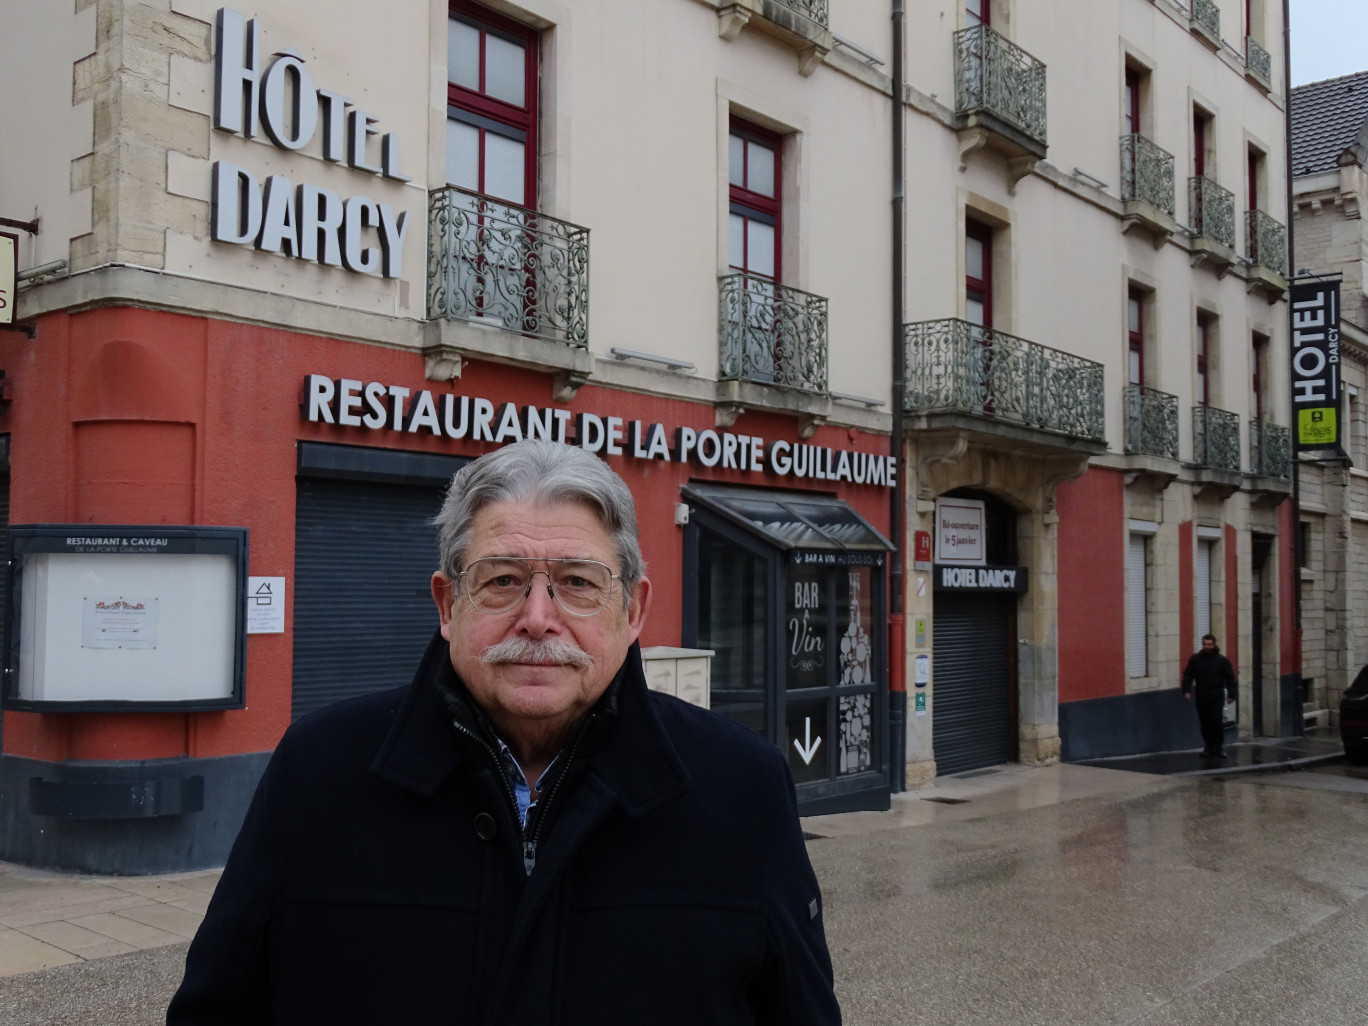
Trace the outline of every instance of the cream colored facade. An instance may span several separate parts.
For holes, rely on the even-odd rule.
[[[299,152],[215,128],[215,0],[78,0],[70,4],[11,4],[3,16],[10,57],[0,69],[9,103],[0,119],[7,145],[0,155],[0,214],[42,220],[39,236],[21,241],[21,269],[65,261],[21,292],[20,317],[124,304],[279,327],[424,355],[429,378],[448,381],[473,359],[554,372],[554,397],[565,401],[586,383],[713,404],[719,427],[756,410],[793,418],[805,436],[823,423],[886,436],[893,428],[892,3],[831,0],[825,25],[776,0],[488,0],[486,8],[539,33],[539,211],[591,230],[588,346],[545,345],[477,323],[428,318],[427,196],[445,183],[446,0],[241,3],[235,9],[260,23],[262,66],[287,49],[303,61],[315,87],[339,94],[377,120],[364,160],[378,166],[383,132],[399,140],[394,178],[324,159],[321,130]],[[1290,487],[1283,476],[1255,473],[1250,461],[1253,336],[1266,338],[1265,419],[1286,425],[1286,281],[1252,262],[1244,228],[1250,153],[1259,154],[1258,207],[1286,224],[1280,5],[1256,0],[1250,34],[1271,59],[1267,81],[1248,63],[1242,4],[1221,0],[1218,31],[1172,0],[1053,3],[991,0],[991,30],[1043,65],[1045,126],[1034,141],[963,109],[956,92],[967,74],[953,47],[967,14],[956,2],[905,3],[903,311],[907,324],[966,318],[966,220],[991,229],[993,329],[1100,367],[1096,385],[1062,399],[1099,405],[1095,433],[1024,424],[1003,405],[908,410],[906,455],[907,618],[930,624],[920,644],[908,628],[907,663],[935,650],[936,594],[909,565],[913,531],[933,529],[935,499],[960,488],[993,495],[1014,510],[1016,562],[1031,568],[1031,588],[1017,600],[1011,647],[1015,758],[1036,763],[1061,757],[1061,703],[1087,697],[1124,699],[1173,687],[1196,634],[1179,613],[1192,588],[1180,538],[1218,532],[1210,618],[1245,668],[1254,657],[1250,572],[1255,534],[1273,540],[1262,588],[1279,595],[1280,512]],[[828,299],[826,390],[810,393],[718,379],[718,277],[728,272],[728,130],[737,117],[782,136],[783,283]],[[397,277],[358,273],[211,239],[213,168],[217,162],[373,200],[408,216]],[[1097,623],[1108,685],[1084,695],[1060,684],[1088,671],[1061,658],[1060,600],[1094,573],[1078,552],[1062,548],[1058,489],[1087,475],[1112,475],[1120,498],[1086,529],[1107,552],[1123,552],[1132,520],[1151,524],[1146,674],[1131,678],[1117,662],[1123,622]],[[1144,294],[1145,385],[1176,397],[1177,454],[1127,452],[1128,296]],[[1138,74],[1140,134],[1173,156],[1173,212],[1124,198],[1120,145],[1128,66]],[[1194,455],[1197,323],[1209,325],[1209,404],[1238,417],[1238,467],[1216,470]],[[1206,121],[1204,174],[1233,193],[1234,245],[1213,244],[1195,229],[1186,184],[1195,172],[1194,117]],[[932,665],[922,716],[909,701],[905,761],[909,784],[936,775],[936,665]],[[1261,622],[1264,675],[1276,682],[1285,623]],[[613,357],[617,347],[694,365],[693,374]],[[1255,729],[1246,672],[1239,730]],[[1264,722],[1276,721],[1276,687],[1264,690]],[[1088,584],[1118,595],[1122,580]]]
[[[1298,267],[1319,275],[1341,274],[1342,444],[1351,464],[1332,459],[1320,464],[1309,459],[1300,466],[1300,521],[1306,548],[1301,569],[1303,675],[1309,683],[1309,709],[1322,724],[1338,715],[1339,697],[1368,659],[1368,488],[1368,428],[1363,405],[1368,396],[1368,318],[1365,314],[1364,263],[1365,238],[1360,202],[1368,186],[1362,146],[1356,142],[1360,127],[1351,120],[1345,123],[1344,153],[1334,169],[1299,175],[1293,180],[1295,248]]]

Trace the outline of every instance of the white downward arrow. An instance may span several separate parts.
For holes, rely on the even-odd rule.
[[[814,739],[811,735],[811,720],[809,716],[805,720],[805,744],[800,745],[797,739],[793,739],[793,744],[806,765],[810,765],[813,757],[822,741],[820,736]]]

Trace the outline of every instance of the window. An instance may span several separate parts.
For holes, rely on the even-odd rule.
[[[965,28],[970,28],[980,25],[987,25],[991,23],[991,0],[966,0],[965,9]]]
[[[1212,633],[1212,570],[1217,542],[1213,539],[1199,537],[1196,549],[1195,586],[1196,647],[1200,647],[1200,640],[1203,635]]]
[[[1198,177],[1208,177],[1208,148],[1211,131],[1211,116],[1197,108],[1193,110],[1193,176]]]
[[[1247,168],[1248,210],[1258,210],[1261,192],[1260,183],[1263,173],[1264,154],[1252,148],[1248,151]]]
[[[1125,82],[1123,108],[1124,135],[1137,135],[1142,134],[1140,117],[1141,107],[1141,72],[1133,67],[1126,67],[1125,72]]]
[[[1128,296],[1128,383],[1139,387],[1144,384],[1144,314],[1145,295],[1141,290],[1131,287]]]
[[[537,46],[534,32],[468,4],[459,3],[448,18],[448,113],[446,147],[446,183],[528,208],[536,206],[536,126]]]
[[[1212,318],[1200,313],[1197,320],[1196,341],[1196,401],[1201,405],[1208,405],[1210,401],[1210,362],[1211,354]]]
[[[781,275],[781,186],[780,163],[782,141],[776,134],[733,120],[729,138],[729,263],[734,269],[779,280]]]
[[[993,322],[992,309],[992,229],[983,223],[967,218],[965,228],[965,317],[970,323],[982,327],[991,327]]]
[[[1268,344],[1268,337],[1255,333],[1252,338],[1251,366],[1252,416],[1257,419],[1263,419],[1264,412],[1265,373]]]
[[[1141,532],[1133,531],[1129,534],[1126,562],[1126,656],[1128,677],[1140,678],[1148,676],[1147,644],[1148,640],[1148,625],[1147,612],[1148,590],[1147,569],[1150,538],[1152,531]]]

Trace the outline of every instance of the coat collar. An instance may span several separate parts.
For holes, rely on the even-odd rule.
[[[688,779],[683,763],[654,710],[646,687],[639,646],[634,641],[610,695],[604,696],[618,706],[614,721],[590,760],[590,773],[633,816],[641,815],[684,792]],[[431,796],[459,766],[472,760],[451,725],[451,715],[440,691],[466,692],[450,663],[448,642],[436,631],[401,702],[372,765],[372,771],[386,781],[422,796]]]

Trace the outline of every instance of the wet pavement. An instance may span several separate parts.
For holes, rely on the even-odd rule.
[[[1080,761],[1076,764],[1162,775],[1217,775],[1246,772],[1293,770],[1331,763],[1344,759],[1343,745],[1337,731],[1321,728],[1301,737],[1260,739],[1228,743],[1226,747],[1227,758],[1223,760],[1204,757],[1199,749]]]
[[[1336,768],[1271,776],[1242,772],[1204,776],[1059,764],[1042,768],[1007,766],[937,780],[933,786],[895,796],[893,810],[806,819],[810,851],[824,891],[826,925],[846,1022],[879,1026],[1021,1024],[1131,1024],[1143,1026],[1314,1024],[1336,1026],[1365,1022],[1362,966],[1368,958],[1368,803],[1357,775]],[[156,947],[6,974],[0,955],[0,1026],[119,1026],[157,1023],[178,979],[186,945],[177,938]],[[43,895],[90,926],[113,929],[106,915],[146,921],[144,898],[162,896],[196,908],[166,877],[140,883],[122,896],[105,892],[132,883],[0,867],[0,882],[25,887],[23,917],[46,919]],[[92,912],[83,896],[123,905],[112,912]],[[1294,745],[1283,753],[1299,759],[1323,755]],[[1314,775],[1322,780],[1314,786],[1282,786]],[[51,927],[46,936],[61,941],[66,932]],[[41,924],[8,927],[21,935]]]

